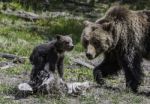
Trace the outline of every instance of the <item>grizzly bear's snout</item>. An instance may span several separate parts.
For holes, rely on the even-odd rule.
[[[89,59],[93,59],[93,55],[90,53],[86,53],[86,57]]]
[[[69,51],[73,50],[74,46],[75,45],[71,45],[70,47],[69,45],[67,51]]]
[[[94,46],[89,44],[87,47],[86,53],[86,57],[89,59],[94,59],[96,56],[96,50]]]

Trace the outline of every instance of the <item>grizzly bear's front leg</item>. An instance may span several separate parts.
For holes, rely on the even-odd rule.
[[[137,92],[138,91],[138,87],[141,83],[143,75],[142,69],[141,66],[142,58],[141,54],[134,51],[134,52],[133,54],[133,50],[132,52],[127,52],[130,54],[126,54],[123,56],[122,63],[123,69],[125,73],[126,82],[126,86],[131,88],[133,92]]]
[[[121,70],[121,66],[120,65],[117,57],[115,52],[109,52],[111,53],[106,53],[105,56],[105,58],[101,64],[96,67],[95,67],[93,72],[94,78],[98,84],[104,84],[104,82],[103,77],[107,77],[109,75],[117,74],[118,71]]]

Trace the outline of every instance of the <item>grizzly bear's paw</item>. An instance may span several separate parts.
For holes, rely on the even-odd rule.
[[[133,81],[131,82],[132,81],[126,83],[127,92],[128,91],[132,91],[134,93],[138,93],[138,86],[141,84],[137,81]]]
[[[95,70],[93,71],[94,79],[99,85],[104,85],[105,83],[104,79],[102,77],[101,71],[99,70]]]

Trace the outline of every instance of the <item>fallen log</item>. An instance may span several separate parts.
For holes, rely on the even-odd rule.
[[[25,59],[25,57],[21,57],[13,54],[4,53],[0,53],[0,57],[5,58],[11,60],[13,60],[13,63],[24,63]]]
[[[10,10],[3,11],[5,10],[1,10],[0,12],[3,14],[7,15],[14,16],[22,18],[26,20],[32,20],[30,21],[36,20],[40,18],[39,15],[34,14],[34,13],[23,11],[13,11],[9,9]]]
[[[84,19],[80,17],[79,19],[79,16],[74,16],[66,12],[51,12],[44,14],[38,15],[40,14],[36,14],[32,12],[22,11],[24,10],[17,11],[13,11],[10,9],[6,9],[8,10],[1,10],[0,13],[10,16],[14,16],[20,18],[21,18],[28,21],[35,21],[41,19],[46,19],[60,17],[64,17],[68,19],[75,19],[79,20]]]
[[[13,67],[15,67],[17,65],[12,62],[0,62],[0,69],[7,69]]]
[[[94,7],[94,4],[91,5],[90,3],[80,2],[73,0],[68,0],[64,3],[70,3],[74,4],[78,6],[85,6],[90,7]],[[64,0],[64,1],[65,1],[66,0]]]
[[[75,58],[71,58],[71,60],[75,63],[88,68],[90,69],[94,69],[94,67],[95,67],[101,63],[102,63],[102,62],[104,58],[104,57],[105,56],[101,55],[96,58],[92,60],[89,60],[84,57],[86,56],[83,57],[82,55],[80,56],[84,58],[81,59],[80,57]]]
[[[19,84],[17,88],[19,92],[17,93],[16,97],[20,96],[21,97],[31,94],[39,93],[52,95],[56,94],[57,96],[60,95],[68,94],[73,96],[82,95],[80,94],[85,95],[87,90],[98,86],[96,83],[87,81],[83,82],[65,82],[63,81],[55,75],[53,73],[49,72],[41,71],[39,74],[39,76],[37,76],[36,80],[31,80],[27,83],[23,83]],[[46,76],[45,74],[46,72]],[[47,75],[48,73],[48,77]]]
[[[31,30],[35,31],[39,30],[44,31],[46,31],[51,28],[47,26],[38,26],[35,24],[29,24],[15,25],[15,26],[12,24],[0,21],[0,24],[3,26],[8,26],[16,30],[25,30],[25,29],[29,30],[33,31]]]
[[[4,53],[0,53],[0,57],[8,59],[12,59],[11,60],[15,58],[19,58],[19,57],[13,54]]]

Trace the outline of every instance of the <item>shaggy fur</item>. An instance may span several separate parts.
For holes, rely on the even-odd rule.
[[[51,41],[48,43],[42,44],[34,48],[34,49],[30,57],[30,62],[32,63],[33,67],[31,74],[30,80],[34,82],[38,81],[40,80],[37,80],[41,78],[38,78],[38,74],[40,74],[41,70],[44,70],[48,72],[50,71],[54,73],[56,68],[58,69],[59,76],[63,79],[63,72],[64,74],[63,68],[64,52],[66,51],[70,51],[72,50],[74,46],[73,47],[72,39],[68,36],[64,36],[58,35],[56,39]]]
[[[83,44],[83,45],[86,49],[86,54],[89,59],[92,59],[99,55],[99,54],[104,53],[105,57],[102,63],[96,67],[94,68],[94,72],[93,72],[95,80],[100,84],[104,82],[102,78],[107,76],[109,75],[116,74],[119,70],[123,69],[125,73],[126,82],[126,86],[131,88],[133,92],[137,92],[138,88],[138,87],[141,83],[143,75],[142,69],[141,66],[142,59],[143,57],[148,59],[150,55],[149,56],[150,48],[150,17],[150,12],[148,11],[132,11],[127,9],[123,7],[120,7],[116,6],[118,7],[113,7],[108,10],[105,15],[105,16],[99,19],[94,23],[87,21],[83,24],[85,24],[85,28],[81,36],[81,40]],[[89,51],[89,47],[93,46],[94,51]]]

